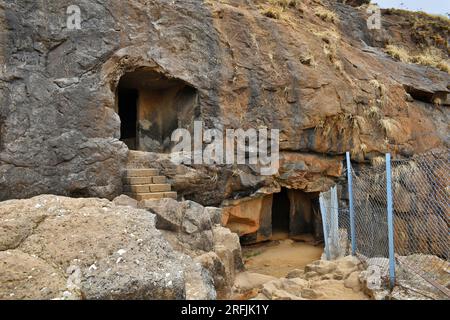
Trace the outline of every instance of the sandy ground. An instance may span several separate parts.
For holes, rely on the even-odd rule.
[[[322,245],[316,246],[311,242],[299,242],[288,239],[281,234],[275,237],[277,240],[249,246],[243,247],[243,253],[246,269],[251,272],[259,273],[279,277],[285,277],[288,273],[294,269],[302,269],[308,264],[316,260],[320,260],[323,249]]]
[[[294,269],[303,269],[308,264],[320,259],[323,252],[323,246],[315,244],[312,238],[306,236],[296,240],[288,239],[286,234],[276,234],[273,241],[247,246],[243,246],[242,250],[247,271],[257,273],[273,276],[279,278],[285,277],[288,273]],[[311,288],[322,294],[319,299],[326,300],[365,300],[369,298],[361,291],[355,293],[352,289],[344,287],[344,281],[330,280],[311,281]],[[241,299],[248,299],[253,297],[251,295],[246,297],[241,297]]]

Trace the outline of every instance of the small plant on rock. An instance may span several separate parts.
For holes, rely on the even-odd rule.
[[[271,7],[264,9],[262,12],[263,15],[270,18],[275,19],[280,19],[281,15],[281,10],[278,8]]]
[[[324,21],[326,22],[337,23],[339,22],[339,20],[338,16],[334,12],[322,7],[319,7],[314,10],[315,15],[320,18]]]

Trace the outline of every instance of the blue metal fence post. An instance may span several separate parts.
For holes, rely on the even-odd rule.
[[[323,200],[323,196],[321,195],[320,194],[319,200],[321,212],[323,229],[324,236],[324,240],[326,257],[327,260],[330,260],[329,243],[328,235],[327,222],[327,214],[326,207]]]
[[[390,153],[386,153],[386,170],[387,186],[386,184],[387,190],[387,211],[388,233],[389,255],[389,267],[390,281],[391,289],[395,284],[395,267],[394,244],[394,239],[393,216],[393,207],[392,186],[391,161],[391,157]]]
[[[348,179],[348,190],[349,202],[350,218],[351,240],[351,247],[352,255],[355,255],[356,249],[355,227],[354,211],[353,198],[352,177],[352,172],[350,158],[350,153],[346,152],[347,173]]]

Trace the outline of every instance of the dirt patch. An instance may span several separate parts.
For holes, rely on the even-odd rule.
[[[302,269],[308,264],[316,260],[319,260],[323,251],[323,247],[320,245],[315,245],[310,242],[299,242],[289,239],[283,239],[244,247],[242,248],[246,268],[248,271],[258,273],[279,277],[285,277],[287,273],[288,273],[294,269]]]

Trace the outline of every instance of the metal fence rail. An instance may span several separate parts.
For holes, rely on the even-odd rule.
[[[431,152],[405,160],[390,160],[389,154],[384,158],[374,159],[371,165],[352,167],[347,153],[348,195],[345,201],[339,201],[336,187],[320,195],[320,200],[324,229],[327,258],[332,259],[351,252],[363,260],[379,266],[386,270],[386,275],[392,286],[401,280],[405,285],[405,279],[420,278],[450,298],[450,238],[449,234],[450,218],[450,180],[449,149]],[[396,271],[401,271],[402,278],[395,282]]]

